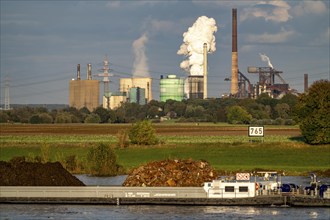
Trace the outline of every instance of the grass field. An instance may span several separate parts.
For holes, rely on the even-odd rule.
[[[128,170],[150,161],[166,159],[184,158],[201,159],[208,161],[216,170],[235,171],[249,171],[257,169],[285,171],[287,175],[304,175],[311,171],[319,170],[323,171],[330,170],[330,145],[315,146],[304,144],[299,137],[300,133],[298,127],[265,127],[265,135],[263,139],[258,138],[252,139],[247,136],[247,126],[231,126],[207,124],[197,125],[174,125],[156,125],[157,135],[164,143],[156,146],[132,146],[123,149],[117,148],[118,162]],[[0,160],[8,160],[16,156],[35,156],[41,154],[41,147],[45,145],[50,146],[50,159],[54,161],[70,155],[76,155],[79,160],[84,162],[89,148],[101,142],[116,146],[117,139],[115,135],[120,129],[127,129],[130,125],[95,125],[66,125],[66,127],[57,125],[19,125],[1,126],[1,135]],[[98,135],[97,130],[102,131]]]

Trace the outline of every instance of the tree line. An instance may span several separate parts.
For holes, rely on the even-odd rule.
[[[33,124],[52,123],[132,123],[147,119],[157,122],[157,121],[174,119],[180,122],[225,122],[233,124],[285,124],[290,125],[295,124],[295,107],[299,98],[293,94],[288,94],[279,99],[270,98],[267,94],[262,94],[256,99],[246,99],[224,98],[209,99],[205,100],[201,99],[192,99],[179,101],[169,100],[162,102],[154,100],[145,105],[139,105],[135,103],[123,103],[121,107],[113,110],[104,109],[101,105],[92,111],[89,111],[86,107],[79,109],[73,107],[69,107],[49,110],[44,107],[22,107],[0,112],[0,123],[29,123]]]

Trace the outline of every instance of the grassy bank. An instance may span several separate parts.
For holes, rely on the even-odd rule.
[[[209,161],[214,168],[218,170],[234,171],[238,170],[247,171],[258,169],[273,170],[280,170],[292,175],[303,175],[311,171],[330,169],[330,146],[312,146],[299,143],[294,144],[288,142],[284,143],[275,142],[271,143],[235,143],[231,144],[223,143],[209,143],[205,144],[195,143],[174,144],[146,147],[132,147],[121,149],[117,148],[116,153],[118,156],[118,162],[128,170],[132,168],[151,161],[167,159],[174,159],[178,158],[185,159],[189,158],[196,159],[201,159]],[[83,165],[86,161],[86,157],[90,146],[70,146],[60,147],[54,145],[50,146],[49,157],[52,162],[71,155],[76,155],[77,158]],[[13,157],[18,156],[41,156],[41,148],[36,146],[32,147],[27,146],[13,147],[1,147],[1,151],[0,160],[9,160]]]
[[[131,125],[27,125],[7,124],[1,127],[0,144],[0,160],[7,161],[14,157],[20,156],[33,157],[41,155],[41,147],[48,146],[49,160],[54,161],[62,160],[68,156],[75,155],[80,164],[86,164],[87,153],[91,147],[103,143],[109,144],[115,148],[119,163],[128,171],[132,168],[148,162],[157,160],[181,158],[203,159],[210,162],[212,166],[218,170],[233,171],[249,171],[257,169],[285,171],[289,175],[304,175],[311,171],[319,170],[323,171],[330,170],[330,145],[316,146],[304,144],[299,137],[300,132],[297,127],[287,126],[265,126],[265,138],[251,138],[247,137],[247,126],[236,126],[205,124],[169,124],[156,124],[156,130],[162,144],[155,146],[141,147],[137,146],[121,149],[116,147],[117,140],[116,135],[120,129],[127,129]]]

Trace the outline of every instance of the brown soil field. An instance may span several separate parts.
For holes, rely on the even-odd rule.
[[[119,130],[131,128],[131,124],[55,124],[40,124],[36,125],[30,124],[0,124],[0,135],[65,135],[105,135],[116,135]],[[216,135],[220,136],[237,135],[248,135],[248,126],[240,126],[236,127],[230,126],[200,125],[193,123],[191,124],[173,124],[169,125],[159,124],[155,124],[155,128],[158,135],[172,135],[201,136]],[[271,126],[269,127],[265,126],[265,134],[270,135],[282,135],[295,137],[301,135],[300,128],[291,126],[285,127],[286,126],[277,127]]]

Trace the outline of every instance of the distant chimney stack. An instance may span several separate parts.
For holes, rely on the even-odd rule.
[[[207,92],[207,65],[208,65],[207,58],[207,43],[204,43],[203,46],[203,72],[204,76],[203,85],[204,83],[203,88],[203,98],[206,99],[208,95]]]
[[[91,64],[88,64],[87,67],[87,80],[92,80],[92,68]]]
[[[308,74],[306,74],[308,73],[304,74],[304,92],[307,92],[308,88]]]
[[[80,64],[78,64],[77,67],[77,80],[80,80]]]
[[[234,8],[232,10],[232,69],[231,88],[231,95],[236,96],[238,93],[238,63],[237,36],[237,10],[238,9]]]

